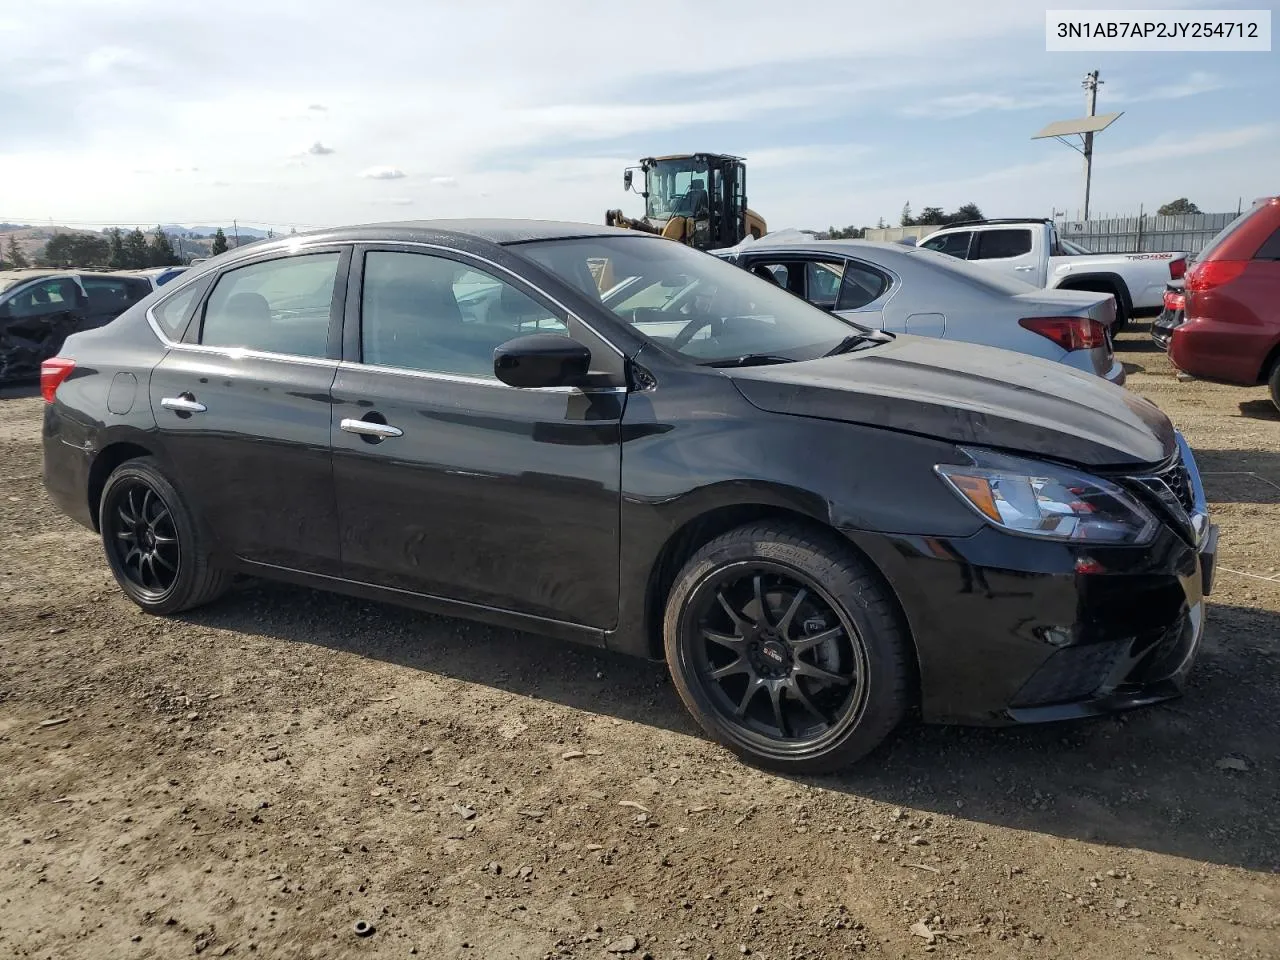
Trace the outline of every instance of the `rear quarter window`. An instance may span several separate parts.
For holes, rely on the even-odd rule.
[[[205,279],[188,285],[178,290],[155,306],[151,312],[152,317],[169,338],[176,341],[180,339],[201,296],[209,284],[209,280]]]
[[[1255,255],[1254,259],[1267,260],[1280,260],[1280,228],[1277,228],[1262,245]]]

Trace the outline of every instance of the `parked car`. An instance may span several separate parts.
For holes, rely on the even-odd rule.
[[[175,265],[177,266],[156,267],[127,271],[133,275],[144,277],[157,289],[189,269],[187,265]]]
[[[1112,333],[1119,333],[1136,311],[1158,310],[1162,305],[1164,287],[1169,280],[1184,276],[1188,253],[1180,251],[1092,254],[1073,242],[1061,240],[1052,219],[989,220],[966,221],[930,233],[920,246],[974,262],[987,269],[1026,281],[1035,286],[1056,289],[1089,290],[1112,294],[1117,300],[1117,317]]]
[[[1152,325],[1151,334],[1153,340],[1163,350],[1167,350],[1172,336],[1173,329],[1185,322],[1185,289],[1183,280],[1170,281],[1165,292],[1163,309]]]
[[[167,615],[213,601],[240,572],[541,632],[668,663],[681,698],[710,735],[751,761],[793,771],[829,770],[867,754],[917,705],[926,720],[1018,723],[1094,715],[1175,697],[1198,653],[1217,543],[1191,450],[1158,407],[1098,377],[1029,356],[854,325],[722,260],[659,237],[587,224],[489,220],[373,225],[316,232],[232,252],[99,329],[77,333],[43,367],[45,488],[60,509],[100,534],[107,563],[124,593],[145,611]],[[692,291],[677,332],[644,330],[644,310],[601,301],[596,275]],[[486,304],[483,317],[460,307],[459,293]]]
[[[1280,410],[1280,196],[1259,199],[1217,235],[1200,253],[1185,279],[1185,322],[1172,330],[1168,351],[1171,361],[1179,369],[1195,377],[1248,386],[1268,383],[1272,400]]]
[[[150,280],[107,273],[37,270],[13,272],[0,282],[0,382],[33,379],[39,376],[41,361],[57,353],[67,335],[103,325],[152,292]]]
[[[1043,290],[930,250],[900,244],[850,240],[818,241],[796,233],[775,242],[768,237],[714,253],[791,291],[814,305],[870,327],[998,347],[1059,362],[1122,385],[1126,376],[1123,364],[1115,357],[1108,329],[1115,320],[1115,298],[1108,294],[1070,290]],[[668,313],[679,310],[688,292],[674,291],[660,309]],[[653,300],[652,291],[638,290],[622,302],[641,306]]]

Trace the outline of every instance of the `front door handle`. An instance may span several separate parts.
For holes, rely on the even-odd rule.
[[[187,396],[167,397],[161,399],[161,406],[166,409],[183,413],[203,413],[208,409],[205,405]]]
[[[1023,272],[1030,272],[1036,268],[1032,265],[1016,266],[1014,271]]]
[[[387,424],[357,419],[348,419],[340,420],[340,429],[347,432],[363,436],[382,439],[399,437],[403,435],[403,431],[399,428]]]

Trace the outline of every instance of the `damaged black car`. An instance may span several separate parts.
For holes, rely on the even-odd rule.
[[[530,221],[433,221],[326,230],[228,253],[188,272],[102,329],[75,333],[43,367],[45,487],[63,511],[100,534],[106,561],[123,591],[142,609],[163,616],[211,602],[245,573],[493,623],[666,662],[680,697],[708,734],[751,762],[796,772],[828,771],[866,756],[910,713],[929,721],[1005,724],[1084,717],[1158,702],[1178,695],[1200,647],[1217,543],[1192,450],[1154,404],[1101,378],[1019,353],[868,329],[826,312],[735,266],[661,237],[583,224]]]
[[[0,383],[37,379],[41,362],[57,353],[66,337],[73,333],[103,325],[151,293],[154,285],[147,278],[108,273],[37,271],[18,271],[0,275]]]

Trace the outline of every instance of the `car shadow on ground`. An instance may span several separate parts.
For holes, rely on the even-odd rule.
[[[38,381],[7,381],[0,384],[0,401],[35,397],[40,395],[40,386]]]
[[[1155,317],[1141,319],[1133,318],[1127,323],[1121,336],[1115,343],[1117,351],[1122,351],[1126,353],[1164,353],[1163,349],[1151,339],[1150,333]]]
[[[1257,400],[1241,401],[1239,404],[1240,416],[1261,420],[1280,421],[1280,411],[1270,399],[1255,399]]]
[[[1121,716],[1040,727],[995,729],[926,726],[910,720],[864,763],[840,775],[799,779],[817,787],[982,823],[1125,848],[1130,847],[1257,870],[1280,871],[1280,825],[1263,811],[1280,809],[1280,739],[1273,734],[1280,711],[1280,687],[1275,682],[1280,615],[1251,608],[1213,606],[1204,651],[1185,698]],[[664,666],[535,636],[289,586],[250,582],[224,601],[186,616],[192,622],[319,646],[686,735],[701,736],[676,695]]]

